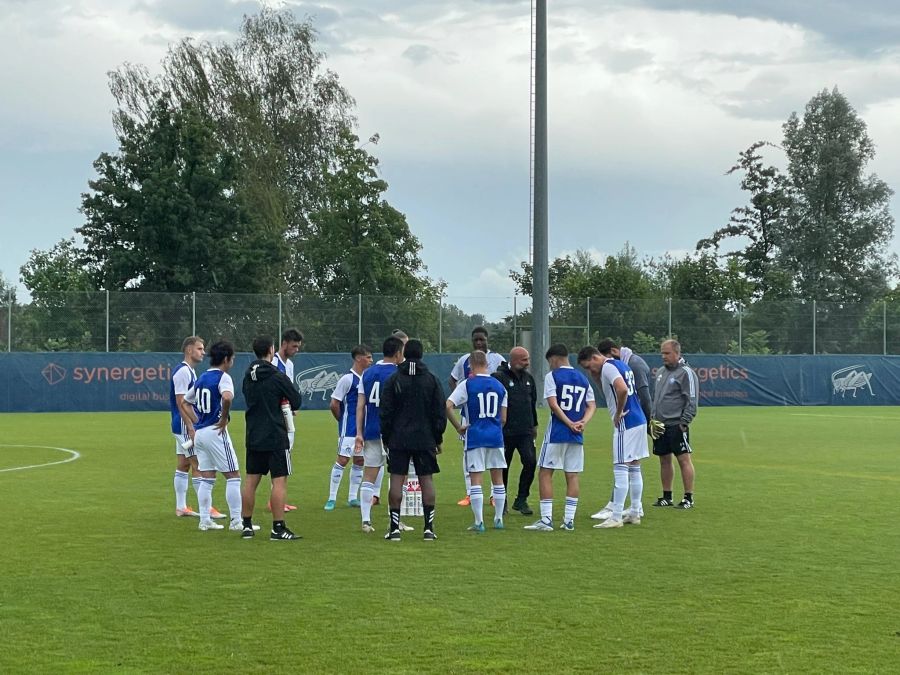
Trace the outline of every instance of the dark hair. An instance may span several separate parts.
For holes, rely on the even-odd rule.
[[[351,357],[355,360],[358,356],[371,355],[371,350],[366,344],[360,344],[355,347],[350,351]]]
[[[222,340],[215,343],[209,348],[210,363],[212,367],[215,367],[223,364],[228,359],[234,356],[235,352],[233,346],[230,342]]]
[[[385,358],[392,358],[403,349],[403,341],[397,337],[391,336],[384,340],[382,348],[382,353]]]
[[[620,346],[616,341],[611,338],[606,338],[597,343],[597,349],[599,353],[605,356],[609,356],[613,348],[619,348]]]
[[[591,360],[593,356],[598,355],[603,355],[603,352],[599,349],[592,346],[584,346],[579,352],[577,358],[578,362],[580,363]]]
[[[545,355],[546,360],[552,357],[568,357],[569,353],[566,344],[558,343],[551,346],[547,351]]]
[[[304,337],[302,333],[296,329],[292,328],[289,328],[282,333],[281,340],[283,342],[304,342]]]
[[[405,346],[404,354],[408,360],[420,360],[423,356],[423,346],[421,341],[416,339],[410,339]]]
[[[253,340],[252,349],[256,356],[261,359],[268,355],[269,351],[274,345],[273,337],[267,336],[258,336]]]
[[[204,343],[203,339],[197,336],[190,336],[185,338],[182,344],[182,352],[184,352],[190,347],[198,343]]]
[[[472,338],[477,334],[483,334],[486,338],[490,336],[486,328],[482,326],[476,326],[471,333]]]

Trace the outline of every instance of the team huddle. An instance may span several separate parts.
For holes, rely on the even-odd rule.
[[[537,387],[528,370],[530,354],[520,346],[510,352],[509,361],[488,348],[488,332],[480,326],[472,331],[473,351],[459,358],[451,373],[449,397],[423,360],[423,344],[397,329],[382,345],[382,359],[373,364],[372,349],[360,344],[351,351],[352,367],[337,383],[329,405],[338,427],[337,457],[331,469],[326,511],[334,510],[343,475],[349,465],[350,481],[347,505],[359,508],[363,533],[375,533],[371,510],[380,503],[384,472],[390,475],[388,502],[390,518],[385,540],[396,541],[414,528],[400,520],[408,474],[414,472],[421,487],[424,540],[436,541],[434,481],[448,420],[462,441],[466,497],[458,504],[471,507],[474,519],[469,531],[485,533],[486,488],[489,484],[493,529],[506,529],[508,468],[517,451],[523,464],[512,509],[526,516],[533,513],[528,504],[531,483],[538,470],[539,519],[523,528],[530,531],[554,531],[553,473],[561,470],[566,477],[566,494],[559,529],[574,530],[584,459],[584,432],[596,409],[594,384],[605,402],[612,422],[613,489],[608,504],[591,516],[599,530],[641,524],[643,485],[640,461],[650,456],[647,435],[660,462],[663,494],[652,506],[692,509],[694,473],[688,429],[697,412],[698,391],[696,374],[684,363],[677,340],[665,340],[660,347],[664,367],[657,370],[652,397],[650,368],[638,355],[608,339],[580,350],[576,360],[584,372],[573,367],[565,344],[552,345],[545,355],[549,367],[542,396],[551,414],[537,455]],[[278,352],[270,338],[260,337],[253,342],[255,358],[243,376],[242,391],[246,401],[246,475],[243,484],[228,426],[235,389],[229,371],[234,363],[234,347],[226,341],[210,346],[210,368],[198,378],[194,370],[205,354],[203,339],[191,336],[183,342],[184,361],[174,369],[170,389],[171,413],[177,460],[175,476],[176,516],[198,516],[200,530],[225,529],[215,520],[227,518],[211,505],[216,473],[225,475],[229,528],[249,539],[260,529],[253,521],[256,492],[263,476],[271,476],[272,540],[285,541],[300,539],[285,525],[284,512],[296,508],[285,503],[294,437],[293,414],[301,406],[290,359],[302,346],[303,335],[292,329],[285,332]],[[674,478],[673,455],[678,461],[684,488],[684,497],[676,506],[671,488]],[[199,513],[186,506],[190,471],[197,496]]]

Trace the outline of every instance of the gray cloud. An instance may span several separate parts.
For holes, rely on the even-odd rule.
[[[421,65],[429,61],[439,61],[448,64],[458,63],[459,59],[457,54],[450,52],[442,52],[432,47],[422,44],[415,44],[408,47],[403,51],[402,56],[411,61],[416,65]]]
[[[223,2],[219,0],[191,0],[187,2],[180,0],[141,0],[133,6],[134,11],[144,14],[170,26],[193,32],[236,32],[243,16],[256,13],[260,8],[260,3],[254,0],[236,0]]]

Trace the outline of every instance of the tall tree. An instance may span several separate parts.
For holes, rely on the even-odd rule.
[[[889,211],[889,201],[893,191],[877,175],[866,172],[868,163],[875,157],[875,148],[865,125],[844,95],[836,89],[824,90],[809,100],[802,117],[793,112],[784,126],[784,148],[787,155],[791,205],[784,219],[779,242],[783,264],[793,273],[798,294],[802,297],[843,302],[867,301],[887,291],[887,279],[894,266],[894,261],[885,251],[893,232],[893,219]]]
[[[164,98],[159,100],[144,123],[123,117],[118,128],[120,149],[116,154],[104,153],[93,163],[99,177],[89,182],[92,192],[82,196],[82,210],[87,222],[77,230],[85,240],[86,248],[80,254],[100,286],[113,290],[129,288],[151,291],[187,291],[192,290],[257,292],[274,290],[280,274],[280,260],[286,259],[280,231],[246,207],[236,159],[216,136],[212,120],[189,104],[173,110]]]
[[[49,251],[32,250],[27,262],[20,268],[20,279],[31,295],[32,304],[39,307],[60,307],[65,305],[66,300],[63,294],[67,292],[85,292],[97,290],[94,280],[85,268],[82,258],[82,251],[76,245],[74,237],[58,241]]]

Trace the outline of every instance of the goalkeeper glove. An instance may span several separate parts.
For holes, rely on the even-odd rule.
[[[651,439],[656,440],[662,436],[664,432],[665,428],[664,424],[660,421],[656,420],[651,420],[648,424],[648,434],[650,435]]]

